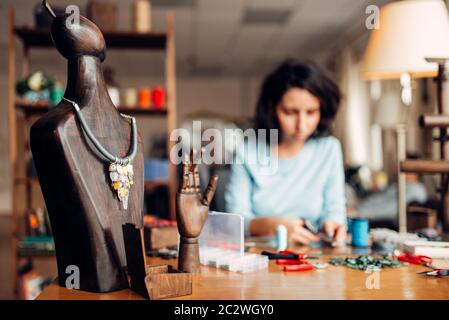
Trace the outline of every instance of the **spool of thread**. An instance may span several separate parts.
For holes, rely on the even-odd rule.
[[[279,225],[276,230],[276,238],[277,246],[276,250],[279,251],[286,250],[288,246],[288,233],[287,228],[283,225]]]
[[[145,33],[151,31],[151,5],[150,1],[146,0],[135,0],[132,6],[132,12],[133,14],[132,18],[133,24],[133,28],[136,32]]]
[[[126,88],[128,89],[124,89],[122,94],[124,107],[125,106],[129,108],[133,108],[137,106],[137,90],[133,88]]]
[[[353,218],[352,221],[351,232],[352,230],[352,246],[354,247],[363,248],[368,247],[369,233],[369,223],[367,219],[359,218]]]
[[[347,232],[348,234],[352,234],[352,223],[353,219],[351,218],[347,218]]]
[[[160,86],[155,86],[157,87],[153,88],[152,94],[152,98],[153,104],[155,108],[160,109],[164,107],[165,103],[165,93],[164,89]]]
[[[55,86],[51,89],[50,94],[50,100],[52,105],[56,105],[61,101],[63,96],[64,96],[64,90],[62,87],[58,86]]]
[[[151,106],[151,90],[148,88],[143,88],[139,90],[138,94],[139,106],[143,108],[150,108]]]

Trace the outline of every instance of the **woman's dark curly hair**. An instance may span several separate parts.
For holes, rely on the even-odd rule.
[[[320,121],[312,137],[322,137],[331,135],[333,122],[337,113],[341,97],[339,89],[335,82],[323,71],[311,61],[302,61],[288,60],[283,63],[266,77],[262,86],[260,95],[257,103],[255,119],[255,129],[278,129],[280,143],[282,140],[282,133],[276,112],[276,108],[282,99],[283,95],[291,88],[300,88],[308,91],[320,100],[320,112],[321,116]]]

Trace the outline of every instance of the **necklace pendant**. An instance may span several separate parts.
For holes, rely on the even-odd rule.
[[[130,197],[126,196],[125,198],[120,201],[121,207],[121,209],[126,210],[128,209],[128,198]]]
[[[116,191],[120,204],[121,209],[126,210],[128,209],[128,202],[130,189],[133,184],[133,167],[130,163],[124,166],[116,163],[111,163],[109,167],[109,174],[111,181],[111,185],[114,191]]]

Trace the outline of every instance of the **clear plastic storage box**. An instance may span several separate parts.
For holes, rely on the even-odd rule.
[[[243,217],[239,215],[227,213],[211,211],[199,238],[200,252],[200,263],[207,266],[224,269],[229,271],[245,273],[265,268],[268,266],[268,257],[256,254],[244,254],[244,238]]]

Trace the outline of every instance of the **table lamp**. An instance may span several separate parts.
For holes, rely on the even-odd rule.
[[[449,58],[449,20],[447,8],[442,0],[405,0],[387,4],[381,8],[378,28],[372,31],[365,53],[362,68],[362,75],[365,80],[378,80],[401,79],[402,90],[401,94],[402,100],[405,104],[411,104],[411,87],[410,82],[412,78],[436,77],[438,92],[438,108],[440,115],[442,111],[442,83],[445,79],[444,70],[445,63]],[[405,190],[406,183],[404,171],[398,170],[399,232],[406,232],[406,213]],[[405,132],[404,125],[400,124],[397,131],[398,135],[398,169],[405,158]],[[440,136],[446,135],[442,128]],[[440,146],[444,151],[444,142]]]
[[[388,4],[382,7],[380,11],[379,28],[372,31],[364,57],[362,72],[364,79],[369,80],[399,79],[405,72],[415,78],[436,76],[438,71],[437,63],[428,63],[424,57],[439,58],[449,57],[449,20],[446,6],[442,0],[405,0]]]

